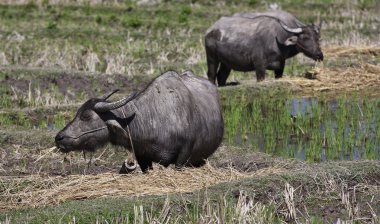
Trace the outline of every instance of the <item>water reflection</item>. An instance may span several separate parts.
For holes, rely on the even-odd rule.
[[[379,111],[380,101],[370,102],[361,100],[351,101],[339,99],[334,99],[326,101],[322,101],[315,98],[304,97],[300,98],[284,99],[282,103],[277,100],[270,102],[266,100],[245,104],[248,109],[244,110],[239,109],[236,116],[241,116],[241,122],[237,124],[235,129],[228,128],[227,135],[233,134],[233,144],[255,147],[260,151],[280,156],[296,158],[302,160],[324,161],[331,160],[341,160],[380,159],[380,128]],[[229,112],[227,108],[225,115],[229,116]],[[226,126],[231,125],[227,122]],[[234,109],[232,105],[230,110]]]
[[[317,105],[318,102],[316,98],[308,98],[305,97],[301,98],[293,98],[290,100],[286,101],[286,106],[290,109],[290,113],[292,117],[303,116],[305,115],[312,116],[312,112],[311,110],[314,105]]]

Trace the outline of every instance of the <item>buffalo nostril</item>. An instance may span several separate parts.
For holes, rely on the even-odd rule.
[[[323,61],[324,58],[323,53],[319,53],[318,55],[317,53],[314,59],[314,60],[319,61]]]
[[[323,61],[324,57],[323,53],[322,53],[318,55],[319,59],[319,60]]]
[[[57,134],[55,138],[56,143],[57,142],[63,140],[64,138],[62,134]]]

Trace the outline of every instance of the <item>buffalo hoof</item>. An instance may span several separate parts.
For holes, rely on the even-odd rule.
[[[177,166],[176,164],[175,169],[175,170],[180,171],[181,171],[185,170],[184,166]]]
[[[265,77],[266,76],[258,76],[257,77],[256,76],[257,82],[261,82],[264,81]]]
[[[233,86],[240,85],[240,82],[236,81],[234,81],[226,83],[226,86]]]

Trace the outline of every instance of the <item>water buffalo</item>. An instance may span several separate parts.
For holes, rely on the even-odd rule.
[[[205,46],[207,59],[208,71],[207,75],[210,81],[214,83],[217,79],[219,87],[226,85],[226,81],[232,69],[238,71],[256,71],[257,82],[265,79],[265,70],[274,70],[275,78],[282,77],[286,59],[294,56],[300,52],[317,61],[323,60],[323,54],[320,48],[319,42],[320,34],[320,27],[316,25],[305,25],[289,13],[281,11],[272,11],[263,13],[238,13],[231,17],[222,17],[213,25],[207,31],[205,37]]]
[[[84,103],[78,110],[74,119],[62,130],[56,135],[55,140],[57,147],[63,152],[79,150],[93,151],[109,142],[115,145],[121,145],[128,149],[131,156],[124,163],[120,172],[123,173],[136,168],[136,164],[133,159],[135,158],[143,173],[152,168],[152,162],[156,162],[166,166],[173,163],[178,168],[185,166],[200,166],[204,164],[206,159],[217,149],[222,140],[224,126],[219,103],[219,97],[216,87],[206,79],[196,76],[190,70],[179,76],[176,72],[169,71],[156,78],[142,91],[137,94],[133,94],[116,102],[108,102],[107,100],[115,91],[109,93],[99,98],[93,98]]]

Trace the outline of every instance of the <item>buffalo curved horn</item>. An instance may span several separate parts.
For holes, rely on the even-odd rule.
[[[319,36],[320,32],[320,27],[316,25],[313,25],[314,30]]]
[[[115,102],[99,102],[95,104],[94,109],[95,111],[100,112],[104,112],[116,109],[120,107],[125,105],[134,98],[137,94],[138,93],[134,92],[127,97]]]
[[[286,25],[281,21],[279,21],[279,22],[283,29],[289,32],[297,34],[302,33],[302,28],[291,28]]]
[[[320,20],[318,25],[314,25],[314,27],[317,33],[319,34],[320,32],[321,26],[322,28],[322,22],[324,21]]]
[[[322,21],[321,22],[320,20],[319,25],[317,25],[313,23],[312,22],[311,26],[318,35],[320,34],[320,32]]]
[[[100,99],[105,100],[106,100],[115,93],[119,91],[119,89],[115,89],[115,90],[109,92],[100,97]]]

